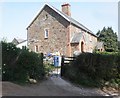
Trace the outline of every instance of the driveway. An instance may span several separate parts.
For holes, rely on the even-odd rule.
[[[95,89],[89,88],[78,87],[65,80],[58,76],[56,76],[56,72],[55,70],[49,78],[48,76],[48,79],[36,84],[32,84],[24,86],[19,85],[9,82],[3,82],[2,85],[2,95],[5,96],[108,96],[107,94],[103,92],[100,89],[94,88]],[[58,69],[57,72],[58,74]]]
[[[101,90],[95,89],[87,89],[79,88],[73,85],[68,82],[67,82],[59,77],[52,77],[48,78],[48,79],[41,82],[42,83],[28,85],[26,86],[22,86],[9,82],[3,82],[2,85],[2,95],[5,96],[90,96],[103,95],[105,94],[100,91]]]

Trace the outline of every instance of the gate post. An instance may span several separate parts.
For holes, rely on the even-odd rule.
[[[64,73],[64,68],[63,70],[64,64],[64,56],[62,56],[61,63],[61,77],[62,77]]]
[[[41,55],[41,63],[43,67],[43,53],[41,53],[40,57]]]

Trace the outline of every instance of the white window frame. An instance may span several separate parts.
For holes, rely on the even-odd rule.
[[[39,46],[37,45],[35,45],[35,52],[38,52],[39,50]]]
[[[49,36],[49,30],[50,29],[46,28],[44,30],[44,37],[46,40]]]

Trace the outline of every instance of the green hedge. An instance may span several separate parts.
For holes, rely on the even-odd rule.
[[[77,57],[75,61],[71,62],[68,66],[64,66],[62,67],[64,71],[63,76],[68,79],[76,83],[88,86],[103,86],[106,81],[109,81],[114,80],[116,83],[120,84],[120,80],[119,82],[120,76],[120,54],[114,53],[116,54],[99,54],[93,53],[95,54],[89,53],[83,53],[81,54]]]
[[[17,47],[11,43],[6,43],[2,42],[2,80],[5,81],[20,81],[25,82],[29,79],[27,78],[34,78],[32,79],[40,80],[44,78],[45,74],[43,63],[43,55],[41,54],[37,54],[33,52],[29,52],[28,50],[24,49],[15,48]]]

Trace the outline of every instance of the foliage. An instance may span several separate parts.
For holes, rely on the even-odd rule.
[[[118,41],[118,48],[120,52],[120,41]]]
[[[15,47],[17,46],[13,45],[15,44],[2,42],[2,74],[3,72],[2,79],[4,81],[19,81],[24,82],[28,80],[29,78],[33,78],[34,79],[39,80],[43,78],[45,73],[44,70],[43,61],[42,59],[43,55],[41,54],[37,54],[33,52],[29,52],[29,51],[25,49],[20,49]]]
[[[45,70],[45,72],[48,77],[50,73],[51,72],[56,68],[54,66],[48,63],[46,63],[44,64]]]
[[[109,52],[116,51],[118,50],[118,44],[117,35],[112,29],[112,27],[105,28],[104,26],[103,30],[100,31],[100,29],[97,33],[98,39],[99,41],[103,41],[105,46],[105,50]]]
[[[77,57],[75,61],[71,62],[69,66],[63,66],[64,73],[63,74],[64,77],[76,83],[81,84],[87,86],[93,86],[100,87],[104,86],[104,85],[106,81],[110,81],[110,82],[114,80],[115,83],[120,84],[120,80],[119,82],[120,76],[120,54],[101,54],[93,53],[95,54],[89,53],[83,53],[81,54]]]
[[[7,42],[7,38],[5,37],[4,37],[0,40],[3,42]]]

